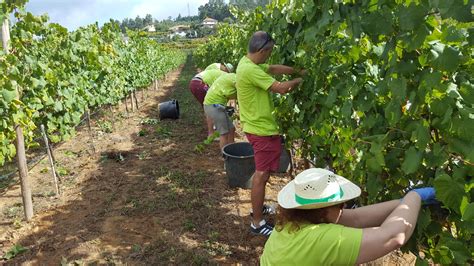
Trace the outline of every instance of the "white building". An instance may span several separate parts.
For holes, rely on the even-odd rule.
[[[210,28],[213,28],[217,25],[218,21],[214,19],[208,17],[204,19],[202,23],[202,26]]]
[[[156,32],[156,29],[154,25],[148,25],[144,27],[143,30],[147,31],[148,32]]]
[[[172,27],[168,30],[170,31],[169,38],[172,38],[176,36],[185,37],[186,37],[186,35],[190,29],[190,26],[186,25],[178,25],[173,27]]]

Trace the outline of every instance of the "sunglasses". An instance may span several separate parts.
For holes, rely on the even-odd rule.
[[[274,42],[273,38],[267,33],[266,34],[266,39],[265,41],[257,51],[261,51],[270,41],[273,42]]]

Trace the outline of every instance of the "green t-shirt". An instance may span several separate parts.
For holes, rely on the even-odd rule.
[[[208,91],[205,97],[204,102],[205,105],[216,104],[226,105],[227,101],[232,98],[235,98],[236,94],[236,89],[235,84],[236,78],[236,74],[232,73],[225,73],[218,78],[212,85]]]
[[[265,245],[263,254],[260,259],[261,266],[268,265],[296,265],[300,266],[307,265],[354,265],[358,257],[362,239],[362,229],[353,228],[335,224],[308,224],[300,226],[300,230],[289,233],[288,229],[290,225],[286,225],[280,232],[274,229]]]
[[[221,65],[220,63],[219,63],[213,63],[206,67],[204,71],[209,70],[222,70],[220,69]]]
[[[275,81],[275,79],[267,73],[268,69],[268,65],[264,64],[258,65],[254,63],[245,55],[240,61],[237,67],[236,72],[237,77],[236,80],[237,94],[240,110],[240,118],[244,132],[254,134],[260,136],[269,136],[279,134],[278,126],[275,119],[272,114],[274,108],[274,104],[269,89]]]
[[[212,86],[212,85],[217,78],[226,73],[226,72],[219,70],[214,69],[210,70],[206,70],[198,74],[198,76],[202,78],[203,82],[207,84],[208,86]]]

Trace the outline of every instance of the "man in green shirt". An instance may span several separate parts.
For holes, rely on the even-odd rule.
[[[233,124],[232,119],[226,112],[226,107],[228,100],[236,98],[236,89],[235,84],[236,78],[236,74],[232,73],[225,73],[218,78],[209,89],[204,100],[204,109],[206,116],[210,118],[220,135],[220,147],[221,149],[226,145],[234,142],[235,128]]]
[[[275,42],[267,32],[259,31],[253,34],[249,43],[247,55],[240,60],[236,70],[236,77],[237,97],[240,109],[240,119],[245,133],[254,150],[254,156],[256,167],[256,171],[253,176],[251,198],[253,210],[251,228],[251,233],[269,236],[274,227],[263,219],[263,215],[268,213],[271,209],[264,204],[265,188],[270,173],[278,170],[281,147],[278,124],[272,114],[274,108],[271,93],[285,94],[303,81],[300,77],[289,81],[281,82],[276,81],[270,74],[299,74],[294,68],[289,66],[264,64],[271,55]],[[304,75],[304,70],[298,72]]]
[[[216,79],[226,72],[222,71],[218,69],[213,69],[210,64],[209,70],[203,71],[195,75],[192,79],[189,84],[189,89],[201,106],[203,106],[203,102],[208,89],[213,84]],[[208,130],[208,136],[210,136],[214,133],[212,121],[206,118],[206,122]]]

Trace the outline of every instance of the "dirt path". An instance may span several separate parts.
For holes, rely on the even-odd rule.
[[[90,134],[86,129],[79,130],[77,136],[56,148],[55,153],[63,178],[61,183],[62,195],[56,199],[53,195],[53,188],[46,159],[30,171],[33,186],[35,213],[34,220],[28,224],[22,221],[22,209],[18,179],[0,184],[0,257],[16,244],[29,249],[4,263],[10,265],[25,264],[35,265],[82,264],[129,264],[134,265],[177,264],[184,265],[207,264],[257,264],[266,238],[251,236],[249,230],[250,190],[230,189],[225,178],[224,161],[220,155],[217,142],[208,145],[202,153],[195,152],[195,146],[205,140],[206,132],[202,110],[187,88],[188,82],[196,71],[190,58],[183,67],[169,75],[158,91],[149,90],[139,110],[128,115],[122,107],[112,113],[104,112],[93,119],[95,153],[93,152]],[[158,103],[172,99],[178,99],[181,110],[181,119],[158,121]],[[277,192],[290,179],[284,175],[271,177],[267,192],[268,203],[274,202]],[[403,264],[413,264],[413,260],[396,253],[368,265]]]
[[[85,129],[79,131],[76,137],[55,149],[56,156],[65,177],[62,182],[63,195],[57,199],[51,196],[52,187],[45,160],[31,171],[31,177],[34,182],[35,206],[36,216],[31,224],[21,223],[22,211],[18,183],[0,192],[0,205],[4,222],[0,227],[2,238],[1,249],[6,253],[15,243],[29,249],[6,263],[57,264],[62,262],[91,263],[171,264],[247,263],[256,264],[265,240],[263,237],[253,237],[248,233],[249,211],[250,207],[248,190],[228,188],[223,167],[224,161],[220,156],[217,142],[207,146],[203,153],[195,153],[195,146],[203,141],[206,136],[202,111],[186,87],[195,70],[190,60],[184,67],[170,75],[168,80],[159,91],[148,91],[148,98],[140,109],[127,117],[123,111],[115,113],[115,129],[110,130],[111,114],[105,114],[95,120],[94,129],[97,135],[94,139],[96,153],[92,153],[89,133]],[[158,103],[172,98],[178,99],[181,107],[181,119],[158,121]],[[282,178],[273,178],[268,198],[275,199],[275,193],[286,181]]]

